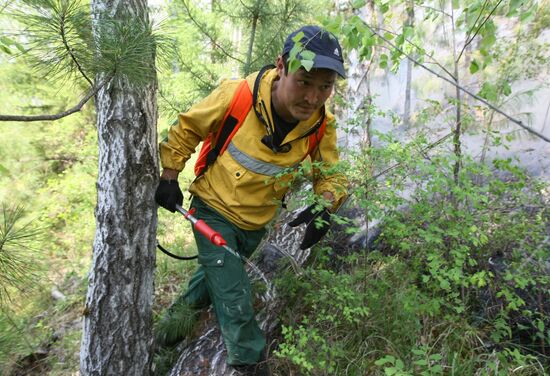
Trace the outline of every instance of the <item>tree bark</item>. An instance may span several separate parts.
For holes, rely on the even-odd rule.
[[[157,219],[154,192],[158,181],[157,142],[156,124],[157,114],[155,80],[146,86],[137,87],[124,77],[109,81],[96,95],[97,122],[99,149],[99,166],[97,186],[96,231],[93,247],[93,258],[84,313],[84,325],[80,356],[80,370],[82,375],[150,375],[152,363],[152,309]],[[97,26],[105,19],[125,20],[132,19],[148,20],[146,0],[92,0],[93,36],[103,31]],[[154,56],[143,56],[143,64],[153,66]],[[96,79],[100,83],[102,78],[100,74]]]
[[[411,60],[407,58],[406,76],[406,80],[405,99],[403,117],[403,124],[406,128],[410,125],[411,103],[411,91],[412,73],[413,65]],[[409,0],[406,5],[407,19],[405,25],[412,27],[414,26],[414,0]]]
[[[462,163],[461,136],[462,131],[461,106],[461,93],[459,87],[460,83],[459,74],[459,58],[457,58],[456,28],[455,25],[454,10],[451,6],[452,40],[453,57],[454,67],[454,74],[456,102],[456,121],[453,140],[454,152],[456,159],[453,170],[453,175],[455,184],[459,184],[459,174]]]
[[[251,29],[249,43],[247,51],[245,69],[245,76],[248,76],[251,72],[251,65],[252,57],[254,42],[259,16],[259,10],[257,14],[256,12],[253,16]]]

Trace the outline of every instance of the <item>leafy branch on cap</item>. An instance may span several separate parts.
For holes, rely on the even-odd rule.
[[[306,49],[301,41],[304,36],[304,32],[298,32],[292,39],[295,43],[289,53],[289,71],[292,73],[297,71],[300,67],[304,67],[305,70],[309,72],[312,68],[314,63],[315,53],[311,51]]]

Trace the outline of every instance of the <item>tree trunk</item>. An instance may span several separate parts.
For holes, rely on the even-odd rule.
[[[96,104],[99,150],[99,166],[97,187],[96,232],[93,247],[93,260],[89,278],[89,285],[84,312],[85,316],[80,356],[81,375],[149,375],[152,364],[152,307],[156,238],[156,206],[154,202],[154,191],[158,181],[157,143],[156,124],[157,115],[156,98],[156,82],[137,88],[126,79],[113,79],[96,94]],[[109,0],[92,0],[93,31],[95,36],[102,30],[96,26],[106,19],[112,19],[120,21],[131,19],[148,19],[146,0],[124,0],[116,2]],[[143,65],[154,65],[154,56],[143,56]]]
[[[253,17],[251,31],[250,36],[249,43],[247,51],[245,68],[244,70],[245,76],[248,76],[251,72],[251,65],[253,50],[254,42],[259,16],[258,12],[253,15]]]
[[[413,65],[411,60],[407,58],[406,77],[406,82],[405,99],[403,117],[403,125],[407,128],[410,124],[411,102],[411,91],[412,73]],[[414,0],[408,0],[406,7],[407,15],[407,19],[405,25],[408,26],[413,27],[414,23]]]
[[[456,158],[453,170],[453,175],[455,184],[459,184],[459,174],[462,162],[461,135],[462,130],[461,127],[462,123],[461,114],[461,93],[459,87],[460,83],[459,74],[459,62],[457,56],[456,30],[455,25],[454,10],[451,6],[452,38],[453,57],[454,67],[454,74],[456,102],[456,123],[454,131],[453,141],[455,158]]]

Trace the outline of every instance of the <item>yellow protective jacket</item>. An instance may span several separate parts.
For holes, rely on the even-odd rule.
[[[266,133],[266,129],[252,108],[238,131],[232,138],[229,146],[204,173],[190,185],[190,192],[218,211],[238,227],[247,230],[255,230],[264,227],[275,215],[292,180],[291,171],[297,167],[308,152],[309,137],[300,138],[315,125],[322,115],[318,110],[308,121],[300,121],[294,129],[284,138],[283,144],[290,142],[291,148],[289,152],[275,153],[260,141]],[[202,101],[192,107],[188,112],[179,114],[178,123],[170,128],[168,136],[160,145],[161,167],[181,171],[199,143],[205,139],[210,132],[217,132],[238,86],[242,80],[226,80]],[[347,179],[341,174],[327,171],[339,160],[336,144],[337,140],[334,117],[326,110],[327,124],[324,136],[311,156],[315,167],[313,177],[314,190],[318,195],[328,190],[335,198],[333,209],[337,207],[346,196]],[[263,100],[265,104],[263,111],[258,107],[263,116],[272,119],[271,108],[271,94],[272,84],[277,77],[277,70],[273,69],[266,72],[259,83],[258,104]],[[246,78],[252,92],[257,73],[253,73]]]

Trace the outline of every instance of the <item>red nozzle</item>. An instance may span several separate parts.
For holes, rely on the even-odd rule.
[[[216,232],[212,237],[210,240],[211,242],[217,246],[223,246],[227,244],[224,238],[220,234]]]
[[[196,222],[194,226],[196,230],[200,232],[202,234],[208,239],[215,245],[218,246],[222,246],[227,244],[219,232],[217,232],[210,227],[209,227],[205,221],[201,219]]]

